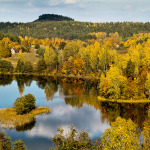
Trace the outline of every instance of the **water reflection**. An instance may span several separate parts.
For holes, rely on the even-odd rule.
[[[12,130],[6,129],[5,132],[11,137],[13,141],[21,138],[25,143],[29,149],[49,149],[51,138],[56,134],[58,125],[61,125],[65,130],[66,133],[70,125],[74,124],[76,129],[80,130],[84,129],[89,131],[90,136],[93,138],[99,137],[102,135],[106,128],[110,127],[110,123],[116,120],[119,115],[123,118],[127,119],[131,118],[138,126],[138,127],[142,129],[144,124],[148,119],[148,115],[147,111],[149,107],[149,104],[131,104],[105,103],[101,103],[97,101],[98,92],[97,88],[98,86],[98,82],[85,81],[80,79],[73,79],[59,78],[57,79],[49,77],[35,76],[19,76],[19,75],[15,77],[11,76],[0,76],[0,85],[4,85],[5,87],[0,87],[0,92],[5,91],[14,99],[10,99],[7,94],[0,94],[0,107],[12,107],[13,103],[18,96],[26,94],[30,92],[35,95],[37,100],[36,105],[48,106],[52,108],[52,112],[48,115],[41,115],[37,116],[35,120],[29,124],[24,125],[16,128],[16,130]],[[8,86],[5,85],[11,84]]]
[[[148,118],[148,111],[147,113],[149,106],[149,104],[129,104],[123,103],[125,104],[119,103],[114,103],[108,102],[110,103],[104,102],[105,103],[100,103],[100,109],[102,117],[101,119],[104,123],[105,120],[110,123],[115,121],[118,116],[122,116],[121,117],[126,119],[127,121],[129,118],[141,128],[142,128],[144,123]]]
[[[18,89],[21,97],[22,95],[23,97],[23,93],[25,89],[25,85],[28,86],[30,86],[32,82],[32,76],[22,75],[19,75],[15,76],[15,78],[16,82],[17,80]]]
[[[16,131],[18,131],[18,132],[30,130],[35,127],[36,121],[35,117],[30,123],[27,123],[22,125],[16,126]]]
[[[13,80],[13,76],[9,75],[0,75],[0,87],[1,85],[4,86],[11,84]]]
[[[54,82],[50,82],[52,83],[46,83],[44,90],[45,89],[44,91],[46,96],[47,101],[51,100],[51,102],[54,98],[55,93],[58,91],[58,85]]]

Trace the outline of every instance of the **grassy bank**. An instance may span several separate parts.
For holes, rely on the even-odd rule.
[[[41,59],[40,58],[36,56],[36,48],[35,50],[34,45],[32,45],[31,48],[30,53],[26,53],[28,52],[23,53],[25,61],[30,61],[32,63],[33,67],[33,68],[37,68],[36,67],[37,62]],[[10,61],[12,64],[14,68],[16,68],[18,59],[18,53],[15,54],[14,53],[11,57],[5,58],[1,58],[4,60]]]
[[[117,99],[119,100],[111,99],[106,99],[99,96],[98,97],[98,101],[101,102],[111,102],[124,103],[150,103],[150,100],[146,99],[139,99],[133,100],[135,99],[130,100],[132,99],[127,100]]]
[[[51,111],[50,108],[44,107],[37,107],[29,113],[27,114],[21,115],[17,115],[14,109],[15,108],[12,108],[0,109],[0,121],[2,125],[3,128],[7,128],[7,127],[11,128],[15,128],[19,126],[21,126],[25,124],[28,124],[34,120],[36,115],[43,114],[43,113],[47,114]]]

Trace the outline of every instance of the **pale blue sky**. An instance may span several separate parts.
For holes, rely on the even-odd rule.
[[[109,22],[114,21],[112,22],[121,21],[119,22],[126,21],[133,21],[146,22],[150,21],[150,0],[0,0],[0,21],[7,22],[7,21],[14,22],[30,22],[38,18],[38,16],[45,13],[50,14],[52,13],[61,15],[68,16],[75,19],[77,21],[99,22]]]

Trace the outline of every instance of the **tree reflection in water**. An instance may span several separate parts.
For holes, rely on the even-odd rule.
[[[7,75],[3,76],[0,76],[0,85],[4,85],[4,86],[12,83],[13,79],[15,79],[17,83],[20,94],[21,96],[25,90],[25,86],[30,86],[33,80],[34,81],[35,81],[39,88],[43,90],[42,92],[45,93],[46,100],[51,102],[52,101],[56,99],[56,97],[61,98],[62,102],[64,100],[65,104],[70,105],[70,107],[74,107],[82,109],[81,108],[85,105],[88,107],[92,107],[96,109],[100,115],[100,120],[102,124],[106,123],[107,122],[110,124],[116,120],[116,118],[120,116],[122,118],[127,119],[125,120],[131,119],[134,123],[138,125],[138,127],[143,133],[147,138],[150,137],[149,133],[149,118],[148,114],[149,104],[127,104],[123,103],[107,102],[98,102],[97,99],[98,94],[99,96],[98,82],[95,81],[95,82],[87,80],[80,79],[66,78],[60,78],[56,79],[51,77],[33,76],[23,76],[19,75],[14,77],[12,76]],[[36,123],[36,119],[34,121],[28,124],[23,125],[16,128],[17,131],[24,131],[33,129]],[[64,119],[62,117],[62,119],[60,122]],[[66,109],[66,106],[63,108]],[[89,116],[89,114],[86,115]]]
[[[32,82],[32,76],[22,75],[18,75],[16,76],[15,77],[16,82],[17,80],[18,90],[19,88],[20,98],[22,96],[25,89],[25,85],[28,86],[30,86]]]
[[[16,131],[18,131],[18,132],[30,130],[35,127],[36,121],[35,117],[30,123],[27,123],[16,127]]]
[[[0,75],[0,85],[4,85],[3,86],[11,84],[13,80],[13,76],[11,75]]]

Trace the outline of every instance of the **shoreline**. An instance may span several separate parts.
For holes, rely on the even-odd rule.
[[[141,100],[143,99],[140,100],[139,99],[137,100],[133,100],[135,99],[131,100],[131,99],[126,100],[122,100],[122,99],[117,100],[111,99],[113,100],[109,99],[101,99],[103,98],[98,96],[98,102],[110,102],[123,103],[150,103],[150,100],[146,99]]]
[[[11,108],[0,108],[0,121],[2,128],[8,128],[12,129],[15,128],[19,128],[24,127],[24,125],[32,123],[36,118],[37,115],[45,114],[49,114],[51,112],[51,108],[49,107],[39,106],[37,107],[29,112],[29,113],[21,115],[17,115],[13,107]]]
[[[61,74],[57,73],[59,74],[53,74],[39,73],[41,74],[37,73],[1,73],[0,71],[0,75],[27,75],[31,76],[31,75],[35,76],[39,76],[52,77],[58,77],[62,78],[60,77],[69,78],[79,79],[92,80],[99,80],[99,78],[97,77],[88,76],[76,75],[78,76],[74,75],[69,75]]]

